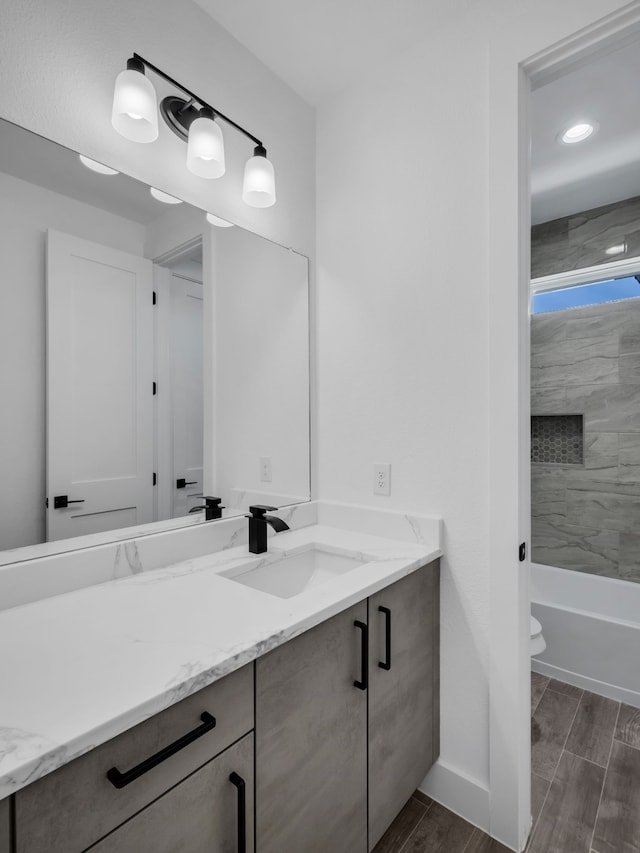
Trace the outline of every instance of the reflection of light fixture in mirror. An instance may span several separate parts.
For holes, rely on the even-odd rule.
[[[82,164],[89,169],[99,174],[106,175],[116,175],[120,173],[118,171],[89,158],[84,155],[80,154],[79,158]]]
[[[204,178],[217,178],[222,176],[225,171],[224,143],[221,129],[214,119],[214,111],[208,108],[203,108],[198,116],[191,124],[189,128],[187,156],[187,167],[194,174]]]
[[[608,255],[616,255],[621,254],[626,252],[627,247],[625,241],[623,243],[611,246],[606,249],[605,252]]]
[[[272,206],[275,202],[275,179],[273,166],[266,156],[266,151],[263,146],[259,145],[254,148],[254,156],[248,160],[245,167],[243,189],[243,200],[249,205],[260,208]]]
[[[214,215],[215,214],[207,213],[206,218],[209,223],[216,226],[225,228],[229,227],[233,227],[234,223],[228,221]]]
[[[594,134],[597,130],[599,126],[597,122],[581,122],[571,126],[558,135],[558,141],[564,144],[574,144],[585,140]]]
[[[158,68],[135,53],[127,63],[127,70],[118,74],[114,95],[112,118],[113,127],[131,141],[149,142],[158,137],[156,98],[152,84],[145,78],[145,70],[152,71],[184,94],[186,98],[170,95],[164,98],[160,105],[160,112],[166,124],[179,138],[188,143],[187,168],[199,177],[212,178],[223,176],[225,170],[224,145],[221,131],[217,119],[227,123],[254,143],[254,154],[246,164],[242,196],[247,205],[260,208],[272,206],[276,199],[274,170],[261,141],[227,116],[211,106]]]
[[[182,200],[176,197],[157,189],[154,187],[150,187],[150,193],[152,197],[161,202],[168,204],[178,204],[182,203]]]
[[[133,56],[127,63],[127,69],[119,73],[115,84],[112,113],[112,125],[123,136],[132,141],[144,143],[153,142],[158,136],[157,100],[153,84],[146,78],[144,62]]]

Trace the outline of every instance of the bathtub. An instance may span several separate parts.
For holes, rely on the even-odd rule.
[[[533,670],[599,694],[640,708],[640,584],[532,563],[530,578],[531,612],[540,621],[547,648],[542,654],[532,659]]]

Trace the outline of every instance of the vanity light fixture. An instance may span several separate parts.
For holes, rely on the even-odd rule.
[[[117,170],[111,168],[103,164],[89,158],[84,155],[80,154],[79,158],[82,164],[89,169],[101,175],[108,175],[110,176],[120,174]]]
[[[178,204],[182,203],[182,200],[176,197],[157,189],[154,187],[150,187],[150,193],[156,200],[166,204]]]
[[[209,223],[215,226],[225,228],[229,227],[233,227],[234,223],[228,221],[214,215],[215,214],[207,213],[206,218]]]
[[[248,205],[260,208],[272,206],[276,201],[274,168],[261,141],[227,116],[207,103],[139,55],[135,54],[127,62],[127,69],[119,74],[116,80],[111,121],[115,129],[126,138],[138,142],[152,142],[158,137],[157,102],[154,87],[145,75],[145,71],[151,71],[179,90],[187,98],[174,95],[166,96],[160,103],[160,113],[168,127],[181,139],[187,143],[187,168],[195,175],[209,179],[220,177],[225,173],[224,143],[219,121],[223,121],[252,141],[254,150],[245,167],[242,197]]]
[[[575,144],[584,141],[595,133],[599,126],[596,122],[580,122],[566,129],[559,134],[558,139],[562,144]]]

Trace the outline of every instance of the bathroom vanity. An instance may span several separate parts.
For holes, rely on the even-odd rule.
[[[0,720],[4,740],[0,771],[0,853],[95,853],[234,851],[332,853],[371,850],[438,756],[439,636],[439,535],[426,542],[414,519],[374,512],[353,529],[328,525],[341,513],[315,506],[316,522],[270,537],[268,554],[255,557],[242,545],[11,609],[0,614],[0,642],[21,629],[22,636],[35,638],[16,650],[19,660],[1,664],[10,707]],[[381,515],[410,531],[406,539],[370,535]],[[236,519],[216,523],[237,526]]]

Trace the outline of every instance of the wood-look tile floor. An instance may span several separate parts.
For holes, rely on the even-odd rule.
[[[532,807],[533,827],[525,853],[640,853],[640,710],[613,701],[532,672],[531,699],[532,729]],[[376,847],[373,853],[508,853],[508,848],[419,792],[415,793]]]

